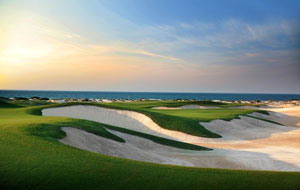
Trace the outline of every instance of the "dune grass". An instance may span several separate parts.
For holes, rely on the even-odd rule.
[[[210,169],[173,166],[148,163],[107,156],[81,150],[59,143],[56,139],[65,136],[64,132],[60,130],[60,127],[67,124],[74,125],[86,130],[91,130],[99,135],[111,135],[107,131],[101,129],[101,125],[94,127],[94,123],[80,120],[57,117],[44,117],[36,115],[31,115],[35,112],[28,111],[35,107],[6,108],[0,107],[0,189],[95,189],[213,189],[228,189],[232,190],[239,189],[299,189],[300,183],[300,173],[294,172],[243,171],[239,170]]]

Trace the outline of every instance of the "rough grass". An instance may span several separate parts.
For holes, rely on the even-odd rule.
[[[54,103],[42,100],[16,100],[14,101],[10,101],[14,104],[22,106],[34,106],[47,105],[56,104]]]
[[[211,149],[200,146],[195,145],[182,142],[164,138],[152,135],[139,132],[123,128],[112,126],[106,125],[105,128],[117,131],[128,134],[144,138],[151,140],[156,143],[173,147],[178,148],[192,150],[200,150],[198,151],[207,150],[213,150]]]
[[[106,104],[94,104],[94,105],[102,107],[118,109],[135,111],[144,114],[152,119],[156,123],[163,128],[183,132],[192,135],[196,136],[214,138],[220,138],[221,136],[208,130],[198,123],[201,122],[208,122],[216,119],[220,119],[228,121],[239,118],[238,115],[246,115],[254,112],[258,112],[264,114],[268,114],[268,112],[262,110],[242,109],[238,109],[228,108],[226,107],[245,106],[255,106],[257,105],[245,104],[228,104],[216,102],[208,101],[143,101],[141,102],[117,102]],[[154,107],[164,106],[169,107],[176,107],[191,104],[195,105],[210,106],[218,106],[222,108],[214,109],[193,109],[171,110],[165,110],[151,109]]]
[[[255,112],[259,112],[263,114],[268,114],[268,112],[262,110],[240,109],[226,108],[235,106],[250,105],[248,104],[226,104],[217,102],[205,101],[141,101],[139,102],[125,102],[103,103],[74,103],[54,104],[45,106],[41,106],[34,108],[36,109],[29,110],[30,113],[36,115],[41,115],[41,108],[45,108],[76,105],[92,105],[101,107],[125,110],[135,111],[143,114],[149,117],[156,123],[163,128],[183,132],[192,135],[202,137],[216,138],[220,138],[221,136],[208,130],[198,123],[201,122],[207,122],[211,121],[215,119],[222,119],[228,121],[239,118],[238,115],[246,115]],[[154,107],[163,106],[172,107],[176,107],[190,104],[208,106],[219,106],[223,108],[215,109],[195,109],[187,110],[189,109],[179,110],[163,110],[151,109]]]
[[[125,140],[107,131],[104,127],[107,127],[102,124],[94,122],[92,122],[84,120],[79,120],[71,119],[69,120],[64,122],[60,122],[49,124],[41,124],[33,125],[27,130],[31,136],[32,135],[37,136],[49,140],[57,141],[57,139],[61,139],[62,138],[66,135],[64,131],[61,130],[61,127],[70,126],[74,128],[77,128],[93,134],[107,138],[115,141],[125,143]]]
[[[273,121],[266,119],[261,118],[249,115],[246,116],[249,117],[260,120],[275,124],[283,126],[283,124]]]
[[[21,105],[13,104],[7,102],[1,101],[0,102],[0,108],[14,108],[23,107]]]
[[[28,110],[32,108],[25,108],[0,108],[0,189],[20,189],[24,190],[43,189],[148,189],[222,189],[226,190],[245,189],[262,189],[266,190],[271,189],[277,190],[288,189],[299,189],[300,185],[300,173],[294,172],[243,171],[237,170],[212,169],[184,167],[147,163],[102,155],[70,147],[62,144],[54,139],[62,137],[66,134],[59,130],[60,125],[66,124],[70,122],[82,127],[91,125],[91,123],[81,123],[76,120],[58,117],[43,117],[29,114]],[[99,133],[104,131],[98,130]]]

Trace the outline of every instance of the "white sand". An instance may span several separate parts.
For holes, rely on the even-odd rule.
[[[201,123],[206,128],[223,136],[223,138],[213,139],[198,137],[179,132],[167,130],[160,127],[149,118],[142,114],[134,112],[101,108],[93,106],[69,106],[71,107],[52,108],[43,110],[43,115],[52,116],[60,116],[87,119],[134,130],[146,133],[169,138],[213,148],[213,151],[192,151],[173,148],[157,144],[145,139],[113,131],[109,131],[126,140],[126,143],[120,143],[73,128],[63,128],[68,135],[60,142],[82,149],[109,155],[150,162],[190,166],[237,169],[277,170],[282,171],[300,171],[300,128],[295,125],[286,126],[282,126],[243,116],[239,119],[235,119],[229,122],[219,120],[215,120],[208,123]],[[273,113],[269,116],[261,114],[256,116],[264,117],[266,119],[274,119],[275,115],[278,120],[287,122],[291,117],[295,119],[297,115],[300,111],[299,107],[295,107],[291,114],[284,110],[284,114]],[[271,111],[282,111],[282,108],[275,110]],[[291,124],[297,121],[292,121]]]
[[[288,126],[300,126],[300,106],[290,105],[281,105],[275,107],[275,106],[264,108],[264,110],[266,110],[270,111],[271,116],[266,116],[262,114],[257,114],[255,115],[264,118],[273,120]]]
[[[189,166],[216,168],[239,169],[253,169],[278,170],[278,169],[287,171],[292,170],[300,170],[300,169],[290,164],[275,160],[263,154],[252,152],[224,150],[219,149],[212,151],[193,151],[174,148],[158,144],[146,139],[114,131],[108,130],[112,133],[124,139],[127,143],[121,143],[108,139],[71,127],[64,127],[63,130],[67,133],[66,137],[60,140],[62,143],[85,150],[98,153],[125,158],[156,163]]]
[[[175,148],[165,146],[158,144],[146,139],[109,130],[108,131],[126,140],[126,143],[121,143],[102,137],[86,132],[82,130],[70,127],[63,127],[63,130],[67,133],[66,137],[60,140],[60,142],[85,150],[98,153],[114,156],[137,160],[159,163],[169,164],[176,165],[193,166],[193,164],[189,162],[180,159],[176,159],[171,157],[164,156],[162,152],[174,152]]]
[[[58,116],[76,118],[84,119],[98,122],[106,124],[120,127],[153,135],[161,137],[168,138],[172,139],[172,137],[168,135],[163,135],[166,133],[165,129],[161,128],[148,117],[142,114],[135,112],[123,110],[110,109],[93,106],[88,106],[76,105],[78,106],[73,106],[53,108],[47,109],[42,110],[43,115],[48,116]]]

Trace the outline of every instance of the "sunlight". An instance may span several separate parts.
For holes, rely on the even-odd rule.
[[[38,26],[32,23],[30,19],[26,19],[16,23],[2,36],[4,40],[4,44],[2,45],[2,49],[0,49],[0,62],[3,64],[19,64],[28,62],[37,59],[46,57],[51,52],[52,48],[47,39],[40,34]]]

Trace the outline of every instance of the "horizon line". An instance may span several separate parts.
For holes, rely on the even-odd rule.
[[[259,92],[189,92],[171,91],[113,91],[89,90],[52,90],[54,89],[49,90],[45,90],[31,89],[32,90],[24,89],[0,89],[0,91],[49,91],[56,92],[54,91],[63,92],[103,92],[122,93],[174,93],[193,94],[273,94],[292,95],[300,95],[300,93],[281,93],[271,92],[267,93]]]

